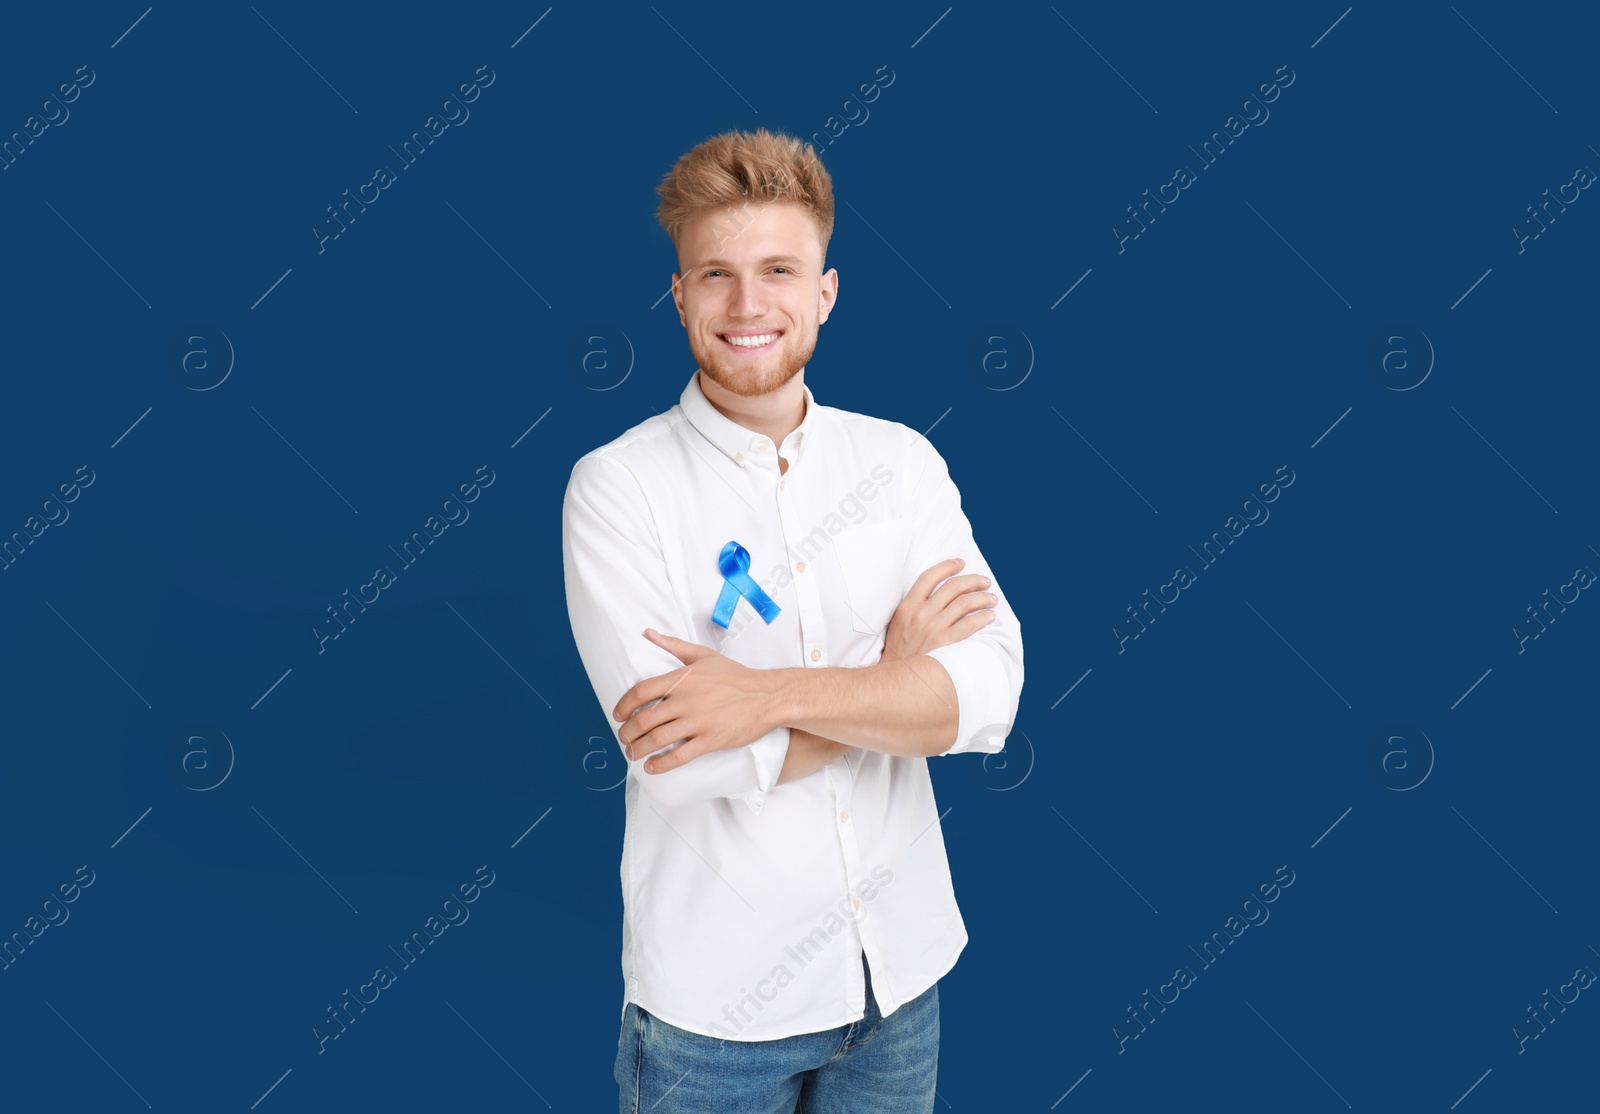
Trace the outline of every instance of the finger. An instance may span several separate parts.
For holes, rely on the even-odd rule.
[[[686,741],[670,751],[650,757],[644,764],[644,770],[650,774],[660,774],[682,766],[703,752],[706,748],[691,741]]]
[[[651,717],[646,723],[648,729],[641,729],[632,737],[629,745],[633,754],[643,758],[657,750],[687,736],[690,732],[686,730],[683,722],[666,703],[650,710]]]
[[[691,664],[708,655],[716,652],[712,648],[660,633],[651,628],[646,628],[644,634],[649,640],[665,649],[686,664]]]
[[[918,602],[928,599],[935,585],[959,571],[965,562],[959,558],[950,558],[935,564],[920,574],[914,581],[905,598]]]
[[[949,629],[954,641],[960,641],[991,623],[996,619],[996,612],[991,609],[985,609],[972,612],[953,624]]]
[[[613,717],[621,722],[627,720],[643,706],[666,695],[682,676],[684,669],[679,669],[640,681],[626,692],[613,710]]]
[[[998,601],[994,594],[982,592],[969,592],[958,596],[937,613],[936,622],[946,625],[951,625],[973,612],[993,609]]]
[[[928,597],[936,609],[941,609],[958,596],[964,593],[980,592],[990,587],[992,583],[989,578],[980,574],[970,574],[950,577]]]
[[[618,740],[627,745],[631,745],[653,728],[666,720],[668,712],[660,707],[664,701],[644,704],[625,722],[618,729]]]

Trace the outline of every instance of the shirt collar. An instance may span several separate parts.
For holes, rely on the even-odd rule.
[[[768,437],[740,425],[719,411],[705,396],[699,384],[698,370],[690,379],[678,403],[691,424],[713,445],[742,467],[748,462],[748,454],[762,451],[763,444],[770,448]],[[796,458],[807,448],[808,432],[816,428],[817,406],[809,386],[802,383],[805,399],[805,412],[801,422],[784,443],[792,445],[792,453]]]

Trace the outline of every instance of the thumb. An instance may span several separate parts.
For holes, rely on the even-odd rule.
[[[645,636],[658,645],[667,650],[686,664],[690,664],[716,652],[710,648],[662,633],[646,627]]]

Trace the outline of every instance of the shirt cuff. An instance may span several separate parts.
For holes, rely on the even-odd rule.
[[[733,798],[743,800],[753,813],[761,813],[770,790],[775,786],[785,760],[790,740],[790,727],[782,726],[753,741],[744,748],[753,761],[755,781],[753,787],[743,792],[731,794]]]
[[[951,677],[958,699],[958,726],[955,740],[942,754],[953,754],[966,752],[999,753],[1003,748],[1012,721],[1010,686],[1006,671],[995,648],[973,636],[961,641],[932,649],[925,655],[938,661]]]

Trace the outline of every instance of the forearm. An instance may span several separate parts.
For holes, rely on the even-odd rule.
[[[799,728],[791,727],[789,745],[784,762],[776,783],[783,784],[805,777],[826,765],[841,755],[855,749],[853,746],[820,736]]]
[[[772,670],[777,686],[777,701],[784,724],[827,740],[893,755],[924,756],[941,754],[951,746],[959,725],[957,694],[949,673],[938,661],[923,655],[862,667],[796,668]]]

